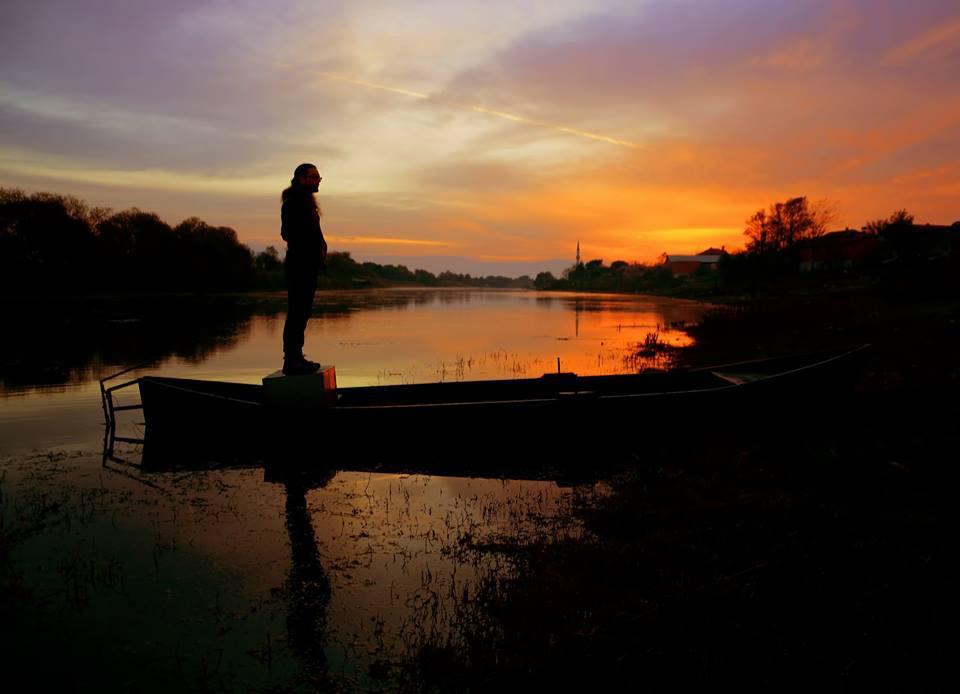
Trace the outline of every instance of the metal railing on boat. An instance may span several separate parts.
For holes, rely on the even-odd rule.
[[[152,361],[133,365],[99,380],[102,404],[105,420],[105,425],[112,435],[116,428],[116,412],[144,409],[142,403],[119,405],[115,403],[113,394],[119,390],[139,384],[139,378],[129,380],[108,387],[106,383],[134,371],[152,365]],[[110,436],[114,441],[128,441],[123,437]],[[130,442],[137,442],[137,439],[129,439]]]

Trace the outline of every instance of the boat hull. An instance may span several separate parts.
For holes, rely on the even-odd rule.
[[[441,446],[492,448],[530,443],[535,450],[544,446],[601,445],[609,438],[626,440],[691,431],[722,430],[743,421],[786,416],[788,411],[812,410],[840,386],[865,348],[750,362],[681,372],[587,377],[560,374],[534,379],[340,389],[336,404],[319,403],[314,408],[282,409],[265,406],[261,386],[144,376],[139,382],[148,439],[213,439],[219,445],[262,445],[274,449],[289,445],[300,448],[312,442],[325,448],[383,448]]]

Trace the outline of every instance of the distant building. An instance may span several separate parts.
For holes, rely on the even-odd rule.
[[[960,257],[960,224],[950,225],[915,224],[910,227],[891,233],[882,233],[878,236],[868,232],[847,229],[828,233],[816,238],[803,241],[798,244],[800,271],[809,271],[824,268],[842,268],[855,266],[872,258],[884,262],[902,261],[910,258],[922,260],[935,260],[941,258]]]
[[[899,259],[911,258],[916,259],[934,260],[946,258],[960,258],[960,221],[951,225],[915,224],[911,227],[888,236],[892,247],[894,258]]]
[[[802,241],[797,246],[799,253],[799,267],[801,271],[810,271],[824,267],[850,267],[865,260],[875,254],[878,242],[877,237],[868,233],[846,229],[827,233],[819,237]]]
[[[695,255],[675,255],[667,254],[665,265],[674,276],[686,276],[694,273],[702,268],[710,270],[717,270],[722,256],[726,254],[726,250],[712,247]]]

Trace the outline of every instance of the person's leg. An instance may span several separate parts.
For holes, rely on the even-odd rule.
[[[303,285],[300,287],[302,292],[300,297],[301,307],[301,321],[299,333],[300,359],[305,361],[303,354],[303,347],[305,340],[305,332],[307,324],[312,314],[317,282],[317,273],[315,269],[311,268],[304,278]],[[320,365],[313,362],[306,362],[307,364],[316,367]]]
[[[316,286],[316,274],[312,269],[289,261],[285,265],[288,294],[288,309],[283,332],[283,348],[285,361],[303,361],[302,351],[306,325],[312,312],[313,302]]]
[[[288,305],[283,332],[283,352],[285,361],[295,360],[301,355],[304,337],[304,329],[305,323],[302,318],[303,311],[299,299],[300,294],[288,283]]]

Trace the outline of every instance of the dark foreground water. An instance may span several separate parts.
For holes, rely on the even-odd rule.
[[[11,336],[2,349],[0,398],[0,614],[4,621],[2,652],[10,671],[38,685],[143,689],[392,688],[403,678],[402,665],[424,642],[455,638],[458,615],[484,576],[511,572],[510,552],[476,550],[581,534],[575,511],[607,492],[604,482],[588,474],[598,461],[583,461],[574,481],[550,474],[553,461],[499,459],[463,478],[431,474],[431,460],[448,470],[459,452],[432,448],[429,425],[399,446],[417,452],[417,474],[400,473],[391,460],[373,460],[360,440],[350,460],[326,461],[318,435],[318,453],[292,467],[185,452],[145,468],[140,445],[120,445],[112,458],[103,458],[98,378],[130,364],[150,360],[136,375],[153,373],[256,383],[278,365],[282,301],[265,296],[228,299],[166,299],[12,303],[6,312]],[[666,356],[638,357],[644,340],[683,346],[689,340],[680,328],[700,317],[703,305],[633,296],[461,290],[399,290],[323,294],[308,332],[306,352],[315,359],[336,365],[340,386],[538,376],[557,367],[583,374],[620,373],[667,365]],[[123,421],[126,434],[143,433],[135,413]],[[602,436],[605,432],[556,432],[565,436]]]

